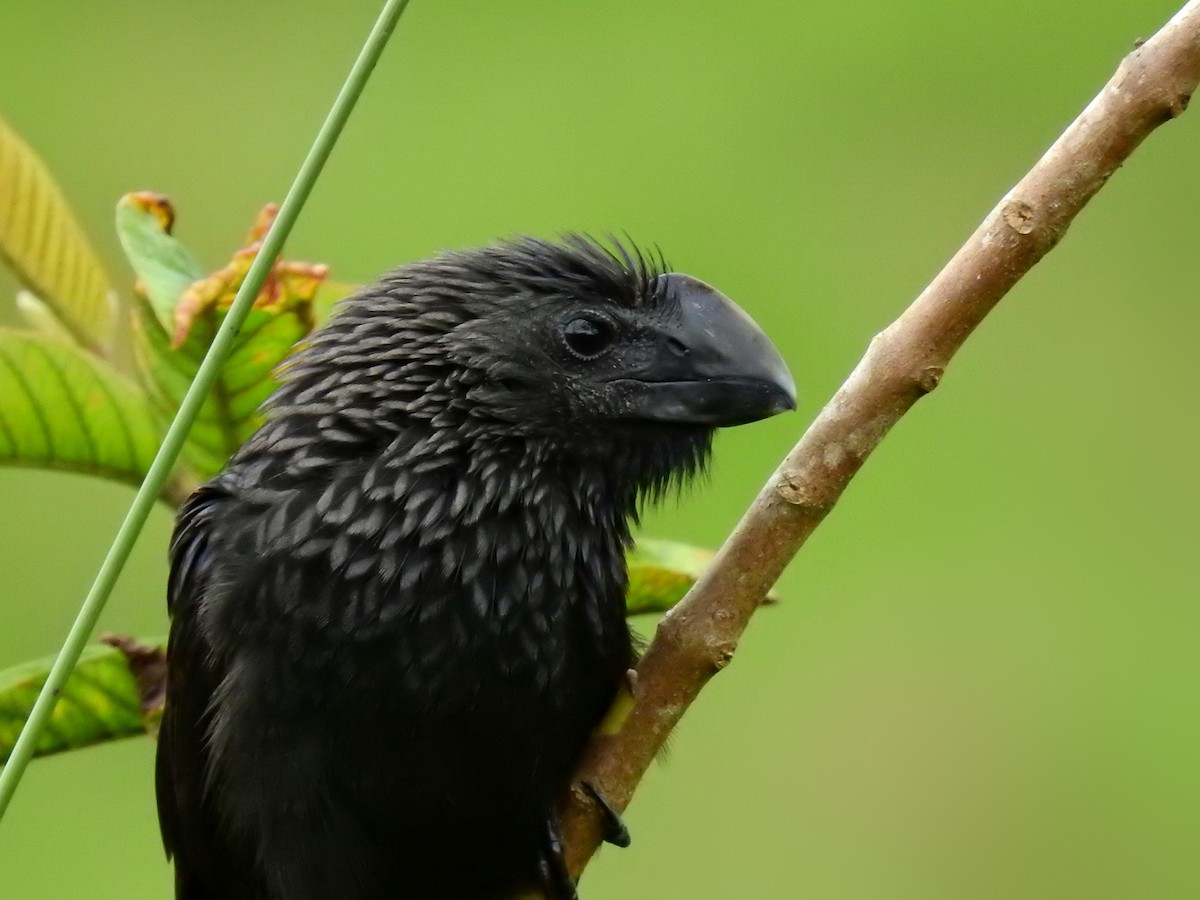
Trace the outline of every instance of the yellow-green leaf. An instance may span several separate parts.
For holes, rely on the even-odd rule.
[[[138,483],[151,463],[160,438],[160,428],[146,398],[135,383],[103,361],[64,341],[50,336],[0,328],[0,464],[39,466],[97,474]]]
[[[121,202],[128,222],[137,224],[140,288],[135,308],[135,348],[139,367],[159,421],[170,422],[261,246],[261,240],[278,210],[272,205],[265,208],[228,265],[179,287],[187,274],[169,231],[175,215],[164,197],[134,195]],[[259,425],[259,407],[277,385],[272,373],[313,326],[313,299],[327,272],[326,266],[278,260],[269,274],[190,433],[182,455],[200,477],[212,476]],[[151,266],[145,260],[158,260],[161,265]],[[155,301],[153,290],[165,292]]]
[[[663,612],[673,607],[687,592],[716,556],[713,551],[684,544],[661,540],[639,538],[627,557],[629,584],[626,599],[626,615]],[[777,596],[773,592],[767,596],[767,602],[777,602]]]
[[[49,171],[28,145],[0,118],[0,257],[14,272],[19,280],[39,297],[77,342],[93,351],[105,352],[111,339],[115,312],[115,299],[108,276]]]
[[[96,644],[85,649],[76,668],[64,687],[48,725],[37,745],[36,755],[45,755],[116,739],[155,732],[161,713],[166,666],[161,644],[140,644],[125,638],[111,638],[112,645]],[[52,656],[0,672],[0,762],[6,761],[54,661]]]

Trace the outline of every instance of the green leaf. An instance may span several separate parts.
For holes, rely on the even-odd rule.
[[[211,393],[206,398],[182,453],[186,461],[204,479],[219,471],[229,456],[253,433],[260,421],[257,409],[276,387],[273,372],[311,328],[307,318],[295,310],[252,308]],[[146,304],[137,303],[136,354],[156,415],[165,426],[175,414],[226,312],[211,310],[197,317],[180,348],[173,348],[169,337]]]
[[[115,313],[115,296],[104,268],[47,168],[26,143],[0,118],[0,255],[21,282],[37,296],[79,344],[101,354],[107,350],[112,335]]]
[[[120,738],[156,732],[161,713],[166,664],[160,641],[150,646],[125,638],[105,638],[112,645],[96,644],[86,648],[58,700],[48,726],[38,742],[36,755],[46,755]],[[54,661],[52,656],[0,672],[0,762],[6,761]]]
[[[626,599],[626,616],[665,612],[678,603],[710,564],[716,555],[713,551],[675,542],[639,538],[627,557],[629,584]],[[777,602],[778,598],[773,592],[767,596],[767,603]]]
[[[214,272],[194,278],[169,231],[175,215],[165,198],[143,194],[126,197],[118,207],[125,217],[127,231],[136,227],[139,243],[126,245],[142,280],[135,308],[135,354],[156,415],[164,425],[171,420],[260,248],[262,239],[278,211],[273,205],[265,208],[228,265]],[[237,337],[212,392],[208,395],[182,452],[186,461],[203,478],[216,473],[259,424],[258,408],[277,386],[273,372],[314,325],[313,299],[326,274],[326,266],[295,262],[276,261]]]
[[[29,332],[0,329],[0,464],[39,466],[96,474],[138,483],[148,468],[160,438],[160,430],[147,401],[137,385],[103,361],[62,340]]]
[[[171,234],[175,217],[174,209],[166,197],[148,191],[124,195],[118,202],[116,210],[116,228],[119,239],[138,280],[138,293],[146,298],[162,326],[169,330],[173,328],[174,312],[179,299],[191,284],[204,277],[205,271],[188,249]]]

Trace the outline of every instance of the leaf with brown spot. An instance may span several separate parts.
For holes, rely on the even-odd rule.
[[[165,657],[160,642],[141,644],[126,638],[114,639],[121,646],[91,645],[85,649],[76,668],[64,686],[47,727],[38,743],[35,754],[41,756],[156,731],[162,703],[151,699],[161,696],[160,682],[165,675]],[[54,662],[54,656],[0,671],[0,763],[7,759]],[[143,697],[152,698],[144,704]]]
[[[261,240],[278,211],[272,204],[264,209],[229,264],[210,274],[200,274],[190,255],[169,232],[175,215],[166,199],[154,194],[128,195],[119,206],[119,221],[125,223],[123,240],[142,287],[134,306],[135,352],[139,370],[160,422],[170,422],[261,246]],[[259,407],[276,387],[275,370],[314,326],[314,301],[327,273],[326,265],[276,260],[235,341],[211,394],[207,397],[182,453],[186,461],[202,478],[212,476],[259,425]]]
[[[204,269],[187,248],[172,235],[176,212],[165,195],[143,191],[125,195],[118,202],[116,209],[116,228],[119,239],[136,276],[135,289],[137,295],[148,303],[164,328],[171,327],[175,307],[184,291],[194,282],[204,276]]]
[[[164,643],[160,641],[148,644],[126,635],[108,633],[101,636],[102,643],[115,648],[123,655],[136,684],[143,723],[146,730],[152,737],[157,737],[166,697],[167,671],[167,660]]]
[[[225,314],[260,251],[263,237],[278,213],[277,205],[269,204],[261,213],[247,235],[245,246],[236,251],[229,265],[196,281],[184,290],[173,310],[173,329],[171,344],[175,350],[182,346],[197,319],[206,314]],[[254,308],[273,312],[303,311],[309,331],[313,325],[313,300],[328,273],[328,267],[322,264],[277,260],[269,272],[253,304]]]

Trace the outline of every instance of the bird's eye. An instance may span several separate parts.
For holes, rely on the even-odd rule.
[[[570,352],[581,359],[588,360],[599,358],[612,344],[616,335],[615,326],[606,318],[595,315],[586,315],[573,318],[565,323],[562,330],[563,339]]]

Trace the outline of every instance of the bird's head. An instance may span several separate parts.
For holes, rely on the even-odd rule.
[[[721,293],[691,276],[669,272],[660,258],[570,235],[560,242],[525,237],[478,249],[451,252],[401,267],[343,302],[339,311],[295,358],[272,405],[276,414],[297,411],[315,414],[337,435],[385,435],[418,426],[453,435],[458,445],[499,437],[620,457],[631,444],[687,447],[680,453],[703,456],[714,428],[751,422],[795,407],[795,386],[781,355],[750,317]]]

